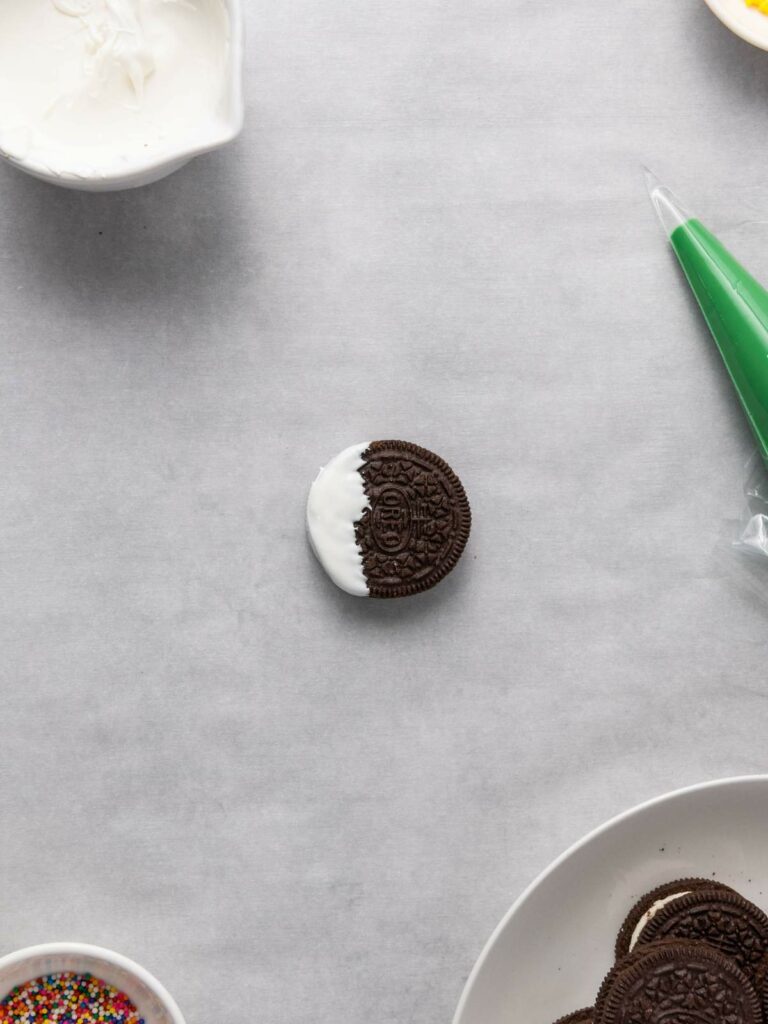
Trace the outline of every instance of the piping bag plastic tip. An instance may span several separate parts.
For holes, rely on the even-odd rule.
[[[651,201],[659,218],[662,227],[667,237],[671,237],[675,229],[692,219],[690,214],[685,210],[670,190],[661,184],[659,180],[648,168],[644,167],[645,179]]]
[[[651,200],[700,307],[736,390],[764,460],[768,464],[768,292],[737,261],[715,236],[697,219],[688,215],[671,192],[646,170],[646,178]]]

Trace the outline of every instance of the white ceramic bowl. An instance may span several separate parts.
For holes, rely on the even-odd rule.
[[[732,31],[746,41],[759,48],[768,49],[768,17],[755,8],[749,8],[743,0],[705,0],[710,9]]]
[[[615,938],[622,922],[638,897],[662,883],[687,876],[718,877],[768,911],[768,776],[753,776],[713,782],[674,792],[626,812],[585,837],[550,866],[519,898],[494,932],[470,975],[454,1018],[454,1024],[549,1024],[567,1013],[594,1004],[597,989],[612,963]]]
[[[230,51],[226,103],[220,119],[208,134],[201,134],[193,146],[158,159],[142,158],[122,168],[119,173],[88,176],[50,173],[36,164],[28,164],[22,159],[11,157],[0,150],[0,159],[13,165],[33,176],[53,184],[72,189],[95,192],[116,191],[134,188],[155,182],[175,172],[196,156],[222,147],[236,138],[241,132],[244,119],[243,77],[244,55],[244,29],[243,0],[224,0],[230,17]]]
[[[25,948],[0,959],[0,999],[8,994],[15,986],[47,974],[62,972],[89,973],[125,993],[132,1001],[147,1024],[185,1024],[182,1014],[172,997],[158,981],[142,967],[121,955],[102,948],[78,943],[54,943]]]

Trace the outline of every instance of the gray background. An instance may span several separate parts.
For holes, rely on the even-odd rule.
[[[768,57],[728,35],[700,0],[548,3],[519,0],[248,0],[247,127],[239,143],[146,190],[111,197],[65,193],[0,168],[0,466],[2,685],[0,760],[0,950],[68,936],[107,945],[144,962],[175,994],[190,1023],[447,1022],[485,938],[520,889],[573,839],[624,807],[679,785],[766,768],[765,603],[728,549],[752,443],[708,337],[663,241],[644,192],[640,163],[651,163],[758,274],[768,277],[765,181]],[[306,490],[319,465],[349,443],[377,436],[413,439],[442,453],[463,477],[475,510],[475,533],[459,570],[430,596],[389,605],[349,599],[332,588],[312,559],[302,531]]]

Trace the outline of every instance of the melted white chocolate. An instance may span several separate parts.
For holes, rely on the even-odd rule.
[[[363,569],[362,549],[357,544],[354,527],[369,506],[360,469],[364,465],[363,455],[372,442],[365,442],[348,448],[338,455],[321,470],[310,490],[307,509],[307,524],[310,541],[316,555],[330,577],[340,588],[355,596],[368,597],[369,591]]]
[[[0,0],[0,148],[8,156],[49,173],[84,177],[130,170],[133,164],[150,162],[190,148],[222,116],[227,93],[230,27],[225,0]]]

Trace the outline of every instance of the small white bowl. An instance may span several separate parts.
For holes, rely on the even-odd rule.
[[[121,167],[119,171],[100,174],[53,173],[41,165],[12,156],[0,150],[0,159],[39,179],[58,186],[82,191],[103,192],[126,190],[153,183],[172,174],[197,156],[220,148],[232,141],[241,133],[244,119],[243,76],[244,58],[244,17],[243,0],[224,0],[230,18],[230,46],[226,103],[225,113],[208,134],[201,132],[194,144],[188,148],[157,158],[140,158]]]
[[[755,8],[749,8],[743,0],[705,0],[712,12],[734,33],[749,43],[761,49],[768,50],[768,15],[763,14]]]
[[[146,1024],[185,1024],[182,1014],[172,997],[152,975],[136,963],[114,952],[95,946],[68,942],[46,944],[25,948],[0,959],[0,998],[4,998],[16,986],[45,975],[62,972],[88,973],[121,991],[130,998]]]
[[[694,877],[717,877],[768,911],[768,775],[714,781],[669,793],[619,815],[577,842],[527,888],[498,926],[470,974],[454,1018],[454,1024],[549,1024],[568,1013],[593,1004],[599,985],[614,961],[614,943],[621,923],[638,898],[666,881]]]

